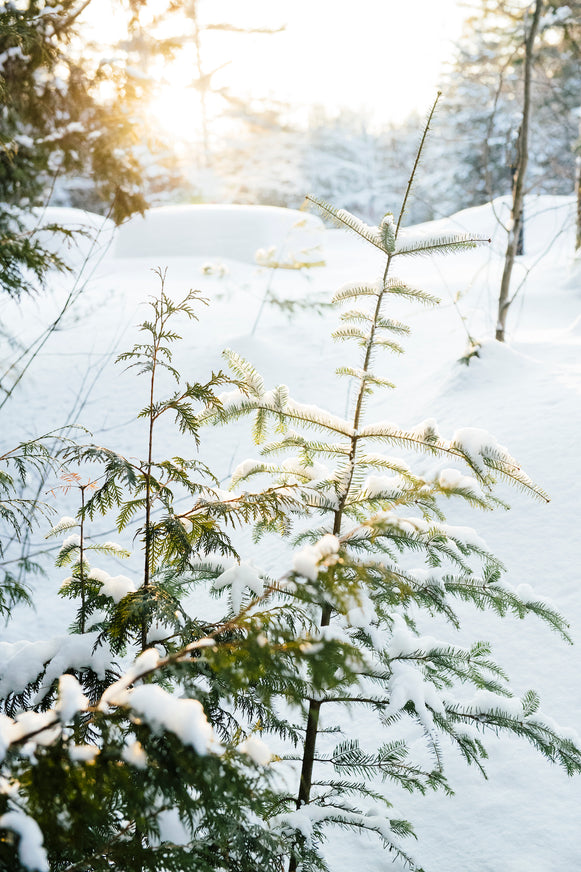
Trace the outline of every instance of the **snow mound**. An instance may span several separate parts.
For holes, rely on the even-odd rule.
[[[114,255],[119,258],[146,257],[220,257],[254,264],[257,249],[275,247],[279,258],[293,254],[298,255],[303,251],[320,244],[324,225],[319,218],[295,210],[268,206],[219,205],[183,205],[158,207],[150,210],[143,216],[136,216],[119,228]]]
[[[570,257],[574,247],[573,243],[575,223],[575,196],[535,195],[526,195],[524,208],[525,220],[524,229],[526,254],[541,255],[552,247],[554,254],[556,244]],[[424,235],[428,236],[452,233],[467,233],[473,236],[491,239],[493,252],[501,256],[505,254],[507,238],[507,229],[510,224],[510,196],[503,196],[483,205],[467,208],[445,218],[424,223],[407,229],[409,235],[417,236]]]

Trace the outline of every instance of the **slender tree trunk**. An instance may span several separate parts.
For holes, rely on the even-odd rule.
[[[142,588],[147,589],[150,583],[150,578],[154,567],[153,563],[151,519],[153,499],[151,477],[153,462],[153,432],[156,418],[153,410],[155,393],[155,384],[157,364],[160,343],[165,324],[164,320],[156,308],[156,320],[155,324],[157,333],[154,337],[154,347],[150,380],[148,430],[148,452],[145,477],[146,481],[145,504],[144,578]],[[143,617],[141,629],[141,651],[147,650],[148,621]],[[162,279],[162,296],[165,288],[165,275]]]
[[[318,700],[310,700],[303,751],[303,758],[299,790],[297,800],[297,808],[309,802],[314,762],[316,741],[318,730],[319,716],[321,704]],[[328,626],[330,622],[332,612],[330,607],[326,607],[323,612],[320,627]]]
[[[196,53],[196,63],[198,79],[198,86],[200,105],[202,142],[202,166],[207,169],[210,165],[210,156],[208,126],[207,107],[207,103],[206,99],[208,87],[208,83],[204,71],[202,59],[201,32],[198,17],[197,0],[194,0],[189,13],[194,25],[194,42]]]
[[[524,227],[525,217],[524,202],[521,212],[521,219],[518,236],[516,243],[516,256],[521,256],[525,254],[524,245]],[[511,189],[514,193],[515,187],[518,164],[516,163],[511,166]],[[520,153],[520,128],[519,130],[519,136],[517,140],[517,154]],[[512,212],[510,217],[513,217]]]
[[[299,789],[296,802],[297,809],[309,803],[315,759],[316,744],[318,732],[321,701],[310,699],[303,749],[303,755]],[[356,459],[359,438],[357,433],[363,408],[363,401],[365,390],[365,380],[361,379],[353,420],[354,434],[351,438],[349,458],[349,474],[334,516],[333,534],[339,537],[345,504],[351,486]],[[377,322],[379,318],[383,299],[383,292],[378,297],[373,322],[367,344],[362,370],[366,373],[369,369]],[[332,608],[326,605],[322,611],[320,627],[329,626],[332,616]],[[291,855],[288,872],[297,872],[297,859]],[[387,278],[392,258],[389,254],[383,277],[384,287]],[[427,133],[427,127],[422,142],[422,147]]]
[[[309,803],[314,769],[316,744],[318,732],[321,701],[310,699],[303,749],[303,755],[299,789],[296,801],[297,809]],[[340,536],[345,506],[352,483],[359,440],[358,430],[363,412],[363,404],[366,383],[365,378],[361,378],[353,418],[353,434],[350,440],[350,449],[348,458],[349,472],[344,483],[338,505],[334,513],[333,535]],[[362,373],[369,373],[376,332],[386,288],[386,283],[391,266],[392,254],[388,254],[383,276],[383,290],[378,296],[370,332],[366,342]],[[399,214],[395,235],[397,239],[419,163],[430,127],[441,94],[439,91],[427,120],[418,149],[414,165],[408,182]],[[322,610],[320,626],[324,627],[330,624],[333,611],[331,606],[325,606]],[[291,855],[288,872],[297,872],[297,858]]]
[[[579,108],[579,141],[577,144],[577,156],[575,162],[575,192],[577,195],[577,231],[575,237],[575,251],[581,254],[581,105]]]
[[[296,804],[297,809],[304,805],[309,803],[315,758],[316,743],[318,731],[321,702],[317,700],[310,700],[303,750],[303,755],[299,789]],[[354,434],[351,438],[349,458],[350,471],[334,516],[333,535],[340,535],[345,503],[351,486],[356,459],[359,438],[357,433],[363,408],[363,401],[365,390],[365,380],[361,379],[353,420],[353,426]],[[379,318],[383,299],[383,293],[378,296],[374,315],[374,319],[368,340],[362,370],[366,373],[369,369],[377,322]],[[332,617],[332,610],[331,606],[325,606],[322,611],[320,626],[324,627],[329,625]],[[383,278],[383,285],[385,285],[392,257],[388,256]],[[296,858],[290,857],[289,872],[296,872]],[[424,142],[427,130],[421,143]]]
[[[544,0],[536,0],[533,16],[525,42],[524,86],[522,119],[518,135],[511,209],[512,225],[509,232],[503,272],[498,302],[498,310],[496,332],[496,340],[503,342],[505,338],[506,318],[512,301],[509,295],[511,277],[523,224],[524,187],[528,158],[528,144],[531,110],[531,87],[534,45]]]
[[[86,620],[86,586],[84,568],[84,520],[85,498],[85,491],[86,485],[80,485],[81,499],[81,509],[80,532],[80,553],[79,557],[80,565],[80,570],[79,568],[81,587],[81,609],[80,632],[85,634]]]
[[[151,411],[149,418],[148,455],[146,478],[145,513],[145,542],[144,565],[144,578],[142,587],[145,589],[149,586],[152,564],[151,545],[151,505],[152,501],[151,482],[151,476],[153,449],[153,432],[154,420],[153,411]],[[141,648],[143,652],[147,647],[147,639],[148,625],[145,617],[142,622],[141,633]],[[154,395],[155,364],[155,359],[151,376],[150,397],[150,407],[152,410]]]
[[[581,157],[577,157],[577,177],[576,181],[577,195],[577,232],[575,235],[575,251],[581,251]]]

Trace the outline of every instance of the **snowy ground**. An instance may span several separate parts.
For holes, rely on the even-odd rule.
[[[437,310],[427,310],[407,304],[397,315],[413,326],[405,357],[392,360],[391,375],[399,389],[377,400],[380,417],[406,425],[434,416],[447,438],[460,426],[485,427],[519,459],[525,469],[552,497],[548,506],[510,492],[511,512],[449,518],[475,527],[506,565],[511,584],[528,583],[554,602],[570,622],[576,645],[571,648],[535,621],[498,620],[468,611],[460,640],[489,639],[519,693],[533,686],[542,696],[542,709],[562,725],[577,727],[581,716],[579,685],[581,629],[581,538],[579,531],[581,464],[581,266],[573,267],[573,199],[541,197],[527,202],[526,255],[516,267],[516,282],[526,279],[510,312],[507,345],[494,343],[495,297],[500,275],[503,238],[491,206],[472,209],[420,228],[429,232],[464,230],[494,238],[489,247],[447,258],[407,260],[404,277],[443,299]],[[114,365],[115,356],[134,342],[136,325],[145,317],[144,300],[159,289],[152,267],[167,267],[167,291],[177,297],[197,287],[211,300],[198,325],[188,326],[178,357],[183,370],[199,381],[221,364],[220,349],[230,346],[253,362],[270,386],[284,381],[297,401],[318,403],[343,416],[350,400],[332,372],[346,351],[328,338],[338,316],[331,309],[300,306],[306,302],[322,303],[345,281],[376,277],[381,264],[364,245],[340,231],[326,230],[313,216],[301,229],[292,229],[298,214],[260,207],[207,209],[164,209],[123,229],[116,240],[105,225],[95,243],[69,255],[78,264],[89,250],[92,256],[79,283],[56,278],[47,294],[17,306],[0,301],[0,323],[26,343],[41,345],[35,360],[22,357],[3,384],[21,374],[21,381],[0,412],[2,448],[66,423],[83,425],[93,432],[95,441],[128,453],[142,453],[146,438],[134,414],[145,403],[144,385]],[[570,780],[518,741],[491,742],[488,783],[453,757],[449,766],[456,797],[392,795],[397,808],[414,822],[419,840],[411,853],[431,872],[547,872],[580,869],[581,779]],[[2,640],[46,638],[64,631],[70,619],[69,605],[56,597],[61,571],[54,572],[36,588],[36,614],[21,609],[1,635]],[[394,868],[375,840],[341,834],[328,843],[332,872],[350,872],[355,866],[370,872]],[[209,434],[201,451],[224,480],[242,459],[255,455],[246,423]],[[264,544],[250,554],[250,541],[240,543],[261,567],[275,572],[281,561],[280,546]],[[263,248],[262,261],[325,260],[327,265],[298,270],[257,267],[251,253]],[[469,334],[483,341],[480,355],[467,368],[458,364]],[[16,361],[19,352],[2,345],[0,374]],[[69,307],[45,342],[44,333],[69,298]],[[299,303],[290,317],[272,298]],[[167,456],[175,450],[170,431],[161,436]],[[364,740],[367,727],[363,720],[353,730]],[[497,200],[494,210],[504,216],[506,207]]]

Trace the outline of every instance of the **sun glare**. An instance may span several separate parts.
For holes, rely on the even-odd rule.
[[[145,112],[155,130],[159,130],[166,139],[187,143],[200,142],[204,136],[204,123],[214,126],[223,104],[220,97],[210,91],[202,94],[196,86],[196,77],[192,57],[185,51],[172,61],[160,64],[149,73],[155,81],[153,94],[146,107]]]
[[[153,127],[159,129],[167,136],[180,140],[191,141],[198,138],[202,122],[200,106],[192,98],[192,89],[167,85],[161,85],[156,96],[149,101],[147,112]]]
[[[413,111],[425,112],[437,91],[442,62],[451,54],[453,40],[458,37],[466,11],[457,0],[410,0],[405,5],[391,0],[359,0],[355,14],[338,14],[336,0],[296,0],[290,5],[262,0],[205,0],[198,4],[201,24],[226,24],[238,28],[254,27],[275,28],[284,25],[284,31],[270,35],[203,29],[201,35],[202,67],[207,87],[200,89],[196,50],[190,24],[184,16],[182,29],[183,47],[174,59],[149,72],[158,84],[146,110],[154,125],[176,140],[195,141],[201,139],[204,112],[214,127],[234,124],[228,121],[230,107],[223,95],[228,89],[243,101],[266,99],[291,107],[290,117],[307,119],[312,106],[323,107],[330,115],[346,110],[363,113],[376,124],[401,121]],[[168,0],[149,0],[149,15]],[[160,34],[164,35],[170,19],[162,19]]]

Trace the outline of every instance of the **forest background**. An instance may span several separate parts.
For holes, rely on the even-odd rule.
[[[389,645],[382,653],[387,691],[403,703],[400,714],[422,723],[437,766],[412,771],[405,789],[447,788],[431,725],[436,724],[472,763],[485,757],[479,738],[456,721],[523,735],[550,760],[575,773],[581,766],[576,738],[536,716],[538,701],[533,692],[505,703],[503,679],[483,648],[439,647],[432,638],[418,635],[407,608],[449,609],[436,584],[410,572],[403,586],[388,574],[388,603],[371,567],[355,556],[385,535],[390,547],[425,548],[432,569],[444,556],[468,574],[445,580],[452,595],[473,597],[476,606],[538,614],[567,637],[567,626],[550,604],[533,598],[527,585],[495,587],[500,569],[492,557],[482,581],[459,555],[484,555],[483,545],[460,528],[418,526],[416,531],[392,516],[365,518],[363,506],[422,504],[425,518],[436,512],[436,497],[457,496],[478,503],[498,472],[545,498],[493,438],[460,431],[446,444],[426,419],[418,430],[357,430],[366,388],[391,386],[367,368],[376,346],[399,351],[399,343],[374,330],[406,334],[405,325],[379,316],[384,294],[431,301],[427,295],[392,279],[382,290],[367,284],[343,287],[338,299],[380,294],[370,339],[355,323],[371,315],[351,310],[337,338],[366,344],[364,368],[340,367],[341,374],[360,383],[353,427],[344,433],[354,454],[359,438],[385,438],[456,456],[477,476],[477,484],[440,469],[428,479],[397,465],[400,483],[346,472],[341,447],[301,442],[304,465],[241,467],[239,481],[256,471],[282,476],[255,499],[245,491],[232,499],[195,479],[206,474],[200,461],[154,461],[152,435],[158,416],[174,410],[181,430],[196,438],[202,418],[256,411],[258,437],[269,414],[283,427],[297,415],[308,428],[344,427],[315,408],[293,404],[284,385],[269,393],[252,367],[231,354],[234,384],[245,394],[220,400],[212,392],[226,378],[220,373],[155,406],[153,375],[150,404],[140,414],[150,423],[149,455],[137,464],[97,446],[72,449],[67,458],[102,463],[99,491],[77,518],[64,518],[52,532],[58,536],[80,526],[80,536],[67,537],[56,559],[73,569],[60,594],[81,601],[69,641],[44,660],[16,644],[3,679],[9,683],[1,725],[6,751],[0,863],[35,868],[74,868],[87,862],[69,828],[94,836],[95,868],[107,867],[113,850],[123,868],[159,868],[156,852],[169,852],[160,862],[182,868],[184,862],[255,868],[261,857],[289,857],[290,868],[324,868],[318,844],[325,823],[374,830],[405,865],[409,857],[399,841],[411,831],[407,820],[384,820],[347,805],[346,792],[372,797],[366,785],[342,780],[329,783],[336,805],[311,780],[315,751],[305,739],[299,796],[273,791],[267,763],[273,757],[256,735],[286,735],[271,694],[281,693],[287,705],[309,700],[308,724],[315,724],[320,694],[356,680],[358,657],[374,636],[364,588],[373,596]],[[284,20],[261,24],[214,17],[218,5],[202,2],[102,4],[69,0],[10,0],[0,8],[2,115],[0,258],[10,318],[24,317],[58,299],[62,309],[35,346],[18,347],[27,338],[3,327],[5,347],[14,359],[2,378],[2,409],[27,406],[26,371],[49,339],[57,338],[86,285],[81,268],[60,287],[52,268],[68,271],[68,257],[43,230],[72,240],[78,230],[57,225],[58,207],[90,209],[102,238],[133,215],[165,203],[238,203],[298,206],[308,188],[356,214],[339,213],[318,200],[323,211],[387,256],[386,275],[393,257],[430,248],[460,251],[499,233],[536,254],[548,211],[560,216],[575,185],[579,114],[579,11],[577,3],[475,3],[441,85],[445,93],[409,197],[421,119],[398,108],[398,121],[376,112],[290,105],[269,86],[253,97],[229,71],[239,42],[257,63],[257,40],[272,45],[284,32]],[[333,527],[304,532],[309,545],[295,556],[290,587],[270,585],[245,563],[222,572],[210,563],[194,568],[218,591],[230,587],[231,611],[213,624],[179,609],[193,555],[229,554],[229,543],[216,523],[230,517],[278,530],[286,545],[295,476],[306,478],[305,503],[334,515]],[[3,520],[14,530],[3,563],[2,608],[9,617],[36,567],[27,548],[31,506],[8,471],[41,470],[41,489],[53,461],[40,440],[3,452]],[[141,508],[146,518],[136,534],[144,547],[144,573],[136,588],[128,578],[88,569],[87,552],[121,554],[111,542],[86,546],[84,522],[119,501],[118,533]],[[257,252],[258,272],[228,301],[227,269],[218,263],[202,265],[203,278],[225,283],[214,299],[221,331],[263,269],[271,271],[263,301],[276,302],[270,286],[276,271],[294,268],[313,289],[326,281],[308,273],[324,263],[273,262],[276,250]],[[387,58],[381,76],[321,49],[320,71],[331,77],[346,65],[370,104],[379,98],[398,106],[410,80]],[[383,215],[403,194],[407,222],[431,221],[456,210],[494,201],[470,216],[484,237],[464,237],[444,223],[423,228],[424,241],[397,241],[402,216]],[[135,345],[121,359],[155,370],[166,320],[176,314],[193,319],[195,295],[176,307],[162,294],[154,305],[151,346]],[[335,751],[325,763],[398,775],[401,754],[418,747],[408,737],[365,758],[354,744]],[[559,234],[546,240],[560,284],[543,316],[559,301],[570,347],[575,344],[574,300],[566,293]],[[470,340],[464,363],[480,355],[495,377],[512,357],[472,340],[458,295],[450,305]],[[104,802],[81,813],[70,802],[70,779],[88,779],[79,794],[89,803],[101,784],[94,771],[106,774],[104,798],[119,798],[121,817]],[[325,305],[300,296],[278,302],[303,323],[305,339]],[[439,694],[452,676],[493,694],[453,703]],[[157,471],[200,497],[191,512],[179,512]],[[162,826],[161,796],[193,837],[186,847]],[[268,632],[247,608],[248,588],[257,596],[260,621],[270,621],[270,597],[290,598]],[[166,695],[168,686],[190,694],[191,734]],[[311,484],[316,451],[339,454],[337,469]],[[101,635],[81,666],[62,660],[90,640],[89,622]],[[374,536],[343,535],[341,525],[345,506]],[[91,485],[68,471],[62,488],[85,500]],[[515,230],[514,197],[518,188],[526,200],[524,239]],[[155,641],[168,657],[150,655],[120,676],[131,657]],[[415,677],[397,685],[399,658],[415,661]],[[112,656],[105,676],[95,668],[95,653],[108,643]],[[66,809],[56,820],[43,806],[47,789]],[[342,638],[322,632],[331,618],[350,627]],[[552,384],[543,400],[554,416],[559,393]],[[116,263],[122,295],[117,314],[132,297]],[[50,385],[49,412],[63,387],[61,375]],[[225,744],[214,744],[200,701]],[[426,321],[425,345],[435,352],[439,342]],[[370,454],[363,463],[393,465],[393,459]],[[15,415],[29,431],[37,424],[31,413]],[[390,700],[373,696],[366,702],[389,711]],[[251,239],[251,209],[238,235]],[[209,780],[222,785],[214,798],[203,793]],[[180,777],[165,779],[167,754]],[[161,625],[173,631],[161,641],[150,634]],[[302,745],[301,717],[289,738]],[[246,674],[234,664],[241,655],[250,658]],[[84,19],[98,7],[101,27]],[[308,632],[293,625],[298,607]],[[132,767],[143,770],[143,785],[136,784]],[[283,637],[290,662],[276,648]],[[390,610],[401,606],[405,627]],[[241,706],[232,725],[230,705]],[[298,444],[292,432],[282,448]],[[152,800],[144,811],[143,788]]]

